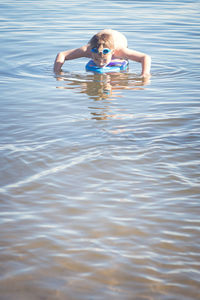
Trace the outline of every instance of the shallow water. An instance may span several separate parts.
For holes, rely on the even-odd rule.
[[[1,86],[0,135],[0,222],[1,226],[0,239],[0,282],[1,300],[66,299],[70,300],[97,299],[150,300],[154,299],[179,300],[199,299],[200,267],[200,206],[199,202],[200,146],[199,136],[200,126],[199,82],[200,76],[199,1],[83,1],[76,2],[60,1],[16,1],[1,3],[1,53],[0,82]],[[102,28],[111,28],[122,31],[127,37],[130,48],[152,55],[152,77],[148,83],[140,79],[140,65],[131,61],[127,73],[96,75],[85,71],[86,59],[72,61],[63,65],[63,73],[57,77],[51,71],[56,54],[60,51],[79,46],[87,42],[92,35]]]

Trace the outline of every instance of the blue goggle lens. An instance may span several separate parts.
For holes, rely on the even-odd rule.
[[[104,48],[103,51],[103,53],[104,55],[109,53],[109,52],[112,50],[108,48]]]
[[[91,52],[96,53],[98,53],[98,49],[97,48],[93,48],[92,47]]]
[[[104,48],[102,52],[105,56],[107,54],[112,51],[110,50],[112,49],[107,48]],[[98,53],[99,52],[97,48],[93,48],[92,47],[91,52],[95,53]]]

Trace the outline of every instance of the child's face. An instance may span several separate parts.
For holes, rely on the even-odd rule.
[[[92,58],[95,63],[100,67],[103,67],[109,64],[112,58],[113,52],[113,50],[103,46],[104,45],[101,45],[97,48],[92,48],[96,50],[92,51]]]

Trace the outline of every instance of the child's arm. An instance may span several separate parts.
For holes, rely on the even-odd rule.
[[[122,54],[123,58],[129,59],[135,61],[140,62],[142,66],[142,71],[141,76],[146,77],[150,77],[151,59],[151,57],[149,55],[136,51],[126,48],[125,48],[120,51]]]
[[[65,60],[72,60],[78,58],[84,57],[88,57],[88,48],[87,46],[83,46],[83,47],[70,50],[65,51],[58,53],[57,57],[56,58],[54,64],[54,71],[55,73],[59,73],[61,70],[62,65],[64,64]]]

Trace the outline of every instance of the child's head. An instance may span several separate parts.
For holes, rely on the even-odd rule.
[[[111,35],[106,33],[99,33],[95,35],[94,35],[89,42],[91,49],[92,53],[92,57],[94,61],[98,66],[102,67],[106,65],[111,61],[113,52],[114,52],[114,41]]]

